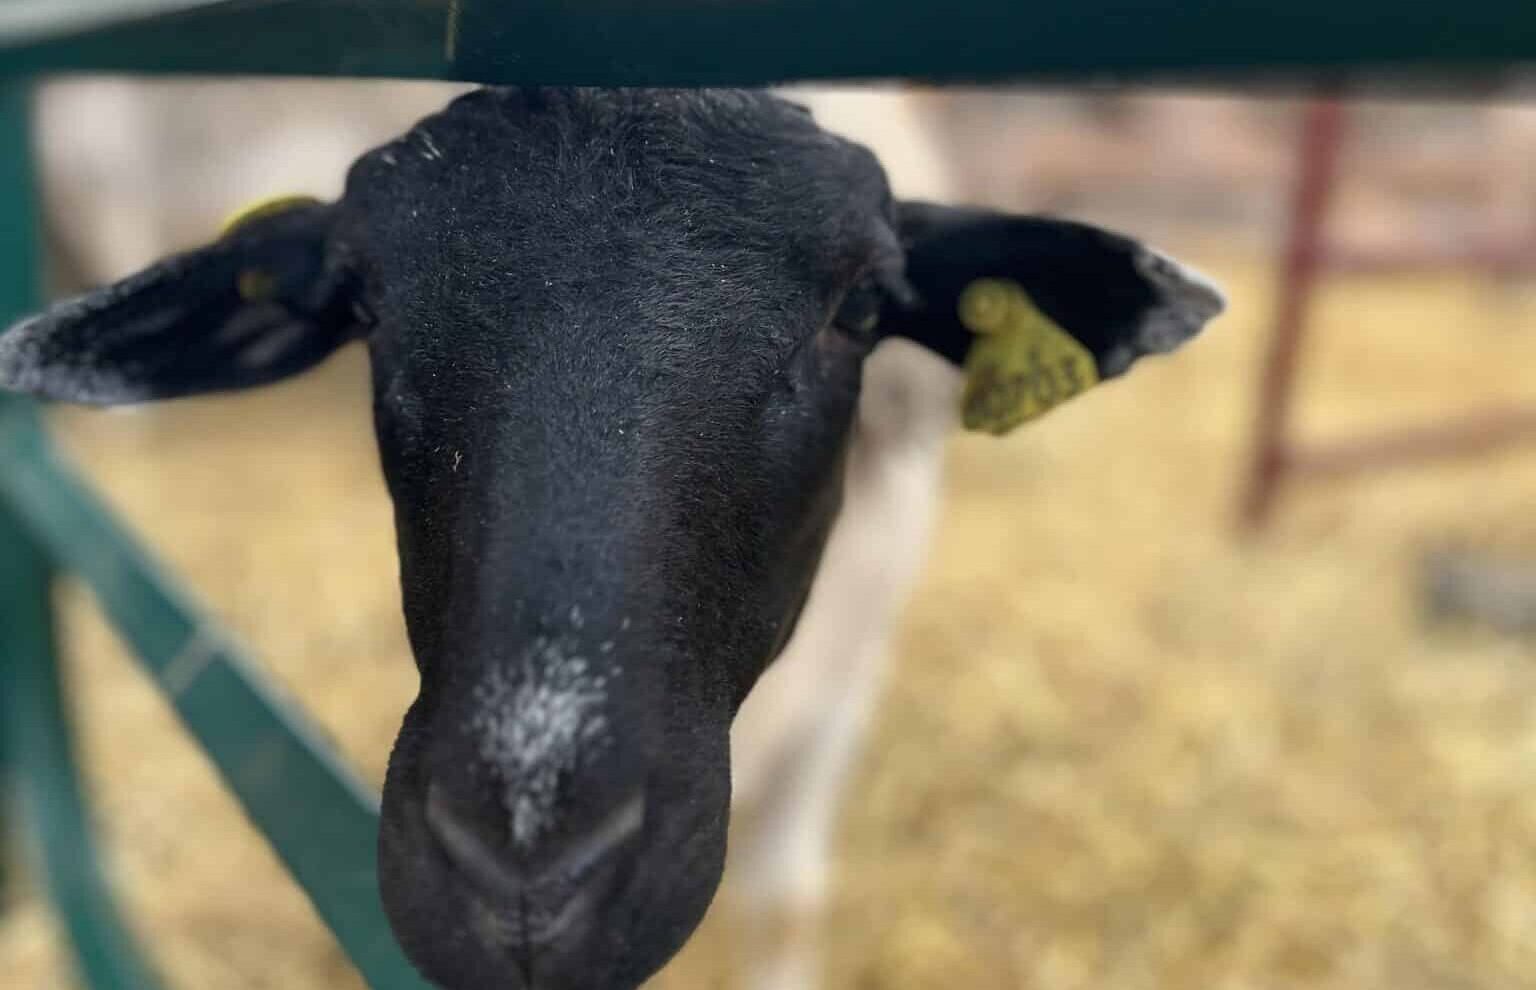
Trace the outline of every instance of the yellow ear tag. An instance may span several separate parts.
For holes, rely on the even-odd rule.
[[[284,195],[256,201],[231,214],[222,224],[219,235],[220,239],[226,238],[251,222],[280,214],[290,210],[318,204],[320,200],[306,195]],[[272,297],[277,287],[276,279],[269,273],[256,268],[242,270],[237,277],[236,286],[239,295],[245,302],[264,302]]]
[[[962,421],[966,429],[1001,436],[1093,386],[1099,380],[1095,362],[1089,350],[1038,309],[1019,284],[1011,280],[985,278],[971,282],[959,296],[958,315],[963,325],[976,336],[965,361],[967,379],[962,400]]]
[[[249,223],[294,209],[319,204],[319,199],[305,195],[284,195],[259,200],[239,209],[226,218],[221,226],[219,238],[227,237]]]
[[[275,295],[277,288],[277,281],[272,275],[259,269],[252,268],[241,271],[237,277],[236,288],[241,299],[247,302],[265,302]]]

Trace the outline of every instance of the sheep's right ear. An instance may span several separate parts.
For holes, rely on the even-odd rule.
[[[1121,375],[1144,356],[1174,351],[1225,309],[1223,294],[1204,276],[1131,238],[1093,226],[1049,217],[1015,215],[980,209],[901,202],[897,211],[911,297],[886,307],[880,319],[882,334],[908,337],[965,368],[968,380],[962,402],[962,421],[967,428],[1001,435],[1087,390],[1100,381]]]
[[[0,333],[0,388],[52,399],[94,404],[121,404],[251,387],[284,378],[309,368],[366,329],[356,297],[358,279],[330,239],[336,207],[304,199],[246,215],[212,245],[171,257],[119,283],[69,299]]]

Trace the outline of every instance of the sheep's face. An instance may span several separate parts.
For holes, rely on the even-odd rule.
[[[376,421],[386,477],[395,501],[406,615],[423,682],[390,763],[381,846],[386,905],[407,948],[428,974],[449,987],[507,986],[626,987],[637,985],[676,951],[705,911],[721,869],[729,797],[728,728],[737,705],[792,628],[839,500],[840,461],[878,311],[877,279],[899,280],[902,261],[882,172],[869,153],[819,132],[802,110],[759,95],[480,93],[362,159],[349,177],[346,224],[370,313]]]
[[[901,333],[959,361],[971,339],[958,314],[959,294],[978,277],[1011,279],[1076,340],[1100,377],[1121,373],[1139,354],[1172,348],[1221,308],[1218,296],[1182,270],[1121,237],[1067,223],[891,203],[880,167],[866,151],[819,131],[804,110],[761,94],[489,90],[466,97],[354,166],[343,201],[257,217],[213,245],[25,323],[0,340],[0,385],[84,402],[130,401],[257,384],[307,367],[347,339],[365,338],[372,356],[379,449],[396,512],[405,613],[422,681],[390,761],[380,842],[382,895],[410,957],[442,987],[634,988],[676,952],[705,911],[721,873],[729,796],[728,726],[740,702],[792,631],[840,501],[841,468],[865,357],[883,336]]]

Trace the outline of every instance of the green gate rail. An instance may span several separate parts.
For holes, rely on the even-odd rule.
[[[82,790],[76,771],[56,653],[54,614],[50,594],[54,564],[29,526],[0,499],[0,753],[10,757],[0,798],[0,815],[9,808],[23,811],[32,822],[36,859],[42,864],[45,887],[71,933],[78,966],[94,987],[152,987],[152,973],[116,914],[94,851]],[[36,219],[26,192],[31,188],[24,93],[17,87],[0,88],[0,190],[11,190],[17,197],[0,231],[0,326],[6,326],[32,296],[37,274],[34,251]],[[11,475],[9,451],[40,450],[45,442],[33,404],[0,394],[0,484]]]
[[[1536,63],[1536,1],[1458,0],[1454,5],[1367,0],[766,0],[0,0],[0,328],[39,302],[34,193],[28,158],[26,83],[39,74],[70,71],[414,77],[525,84],[660,85],[750,84],[843,78],[1223,81],[1259,85],[1278,79],[1412,79],[1444,91],[1496,82],[1520,63]],[[372,987],[396,990],[424,987],[391,938],[375,891],[377,803],[314,728],[130,536],[49,444],[34,404],[0,394],[0,851],[7,812],[27,820],[46,890],[66,923],[81,979],[96,990],[152,990],[160,984],[113,906],[92,841],[88,810],[76,769],[58,666],[50,587],[58,572],[80,576]]]
[[[1498,70],[1536,55],[1536,15],[1529,0],[1458,0],[1454,3],[1393,0],[854,0],[142,0],[0,0],[0,76],[66,70],[402,76],[529,84],[654,85],[764,84],[798,78],[905,77],[938,80],[1213,75],[1231,77],[1306,70]]]
[[[43,432],[33,403],[0,395],[0,724],[6,731],[18,803],[33,823],[46,887],[66,922],[79,970],[91,987],[148,990],[158,984],[120,920],[101,878],[75,768],[59,682],[49,590],[54,568],[82,578],[125,640],[371,986],[412,990],[424,986],[391,937],[377,894],[375,858],[377,799],[338,759],[316,729],[244,658],[228,636],[176,587],[56,453]],[[0,272],[8,275],[0,322],[18,316],[35,293],[34,226],[30,221],[25,93],[0,87],[0,188],[23,192],[0,229]]]
[[[5,840],[3,813],[21,811],[33,825],[30,836],[48,893],[70,933],[78,967],[93,987],[147,988],[154,986],[153,975],[115,911],[96,857],[68,727],[57,657],[51,590],[55,564],[7,500],[0,498],[0,755],[7,759],[0,777],[0,841]],[[27,147],[26,94],[18,87],[0,87],[0,190],[13,196],[0,224],[0,327],[6,326],[34,300],[38,277],[35,247],[36,220]],[[10,452],[41,449],[46,442],[35,406],[21,399],[0,395],[0,482],[12,475]]]

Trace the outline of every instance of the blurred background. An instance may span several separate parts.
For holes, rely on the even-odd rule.
[[[1336,181],[1323,226],[1330,258],[1309,298],[1288,442],[1329,444],[1505,408],[1447,455],[1285,480],[1265,517],[1240,524],[1292,210],[1309,104],[1105,90],[1070,95],[999,90],[892,90],[886,110],[855,100],[828,121],[876,146],[901,193],[1063,214],[1122,229],[1198,264],[1227,286],[1232,309],[1195,344],[1003,440],[955,436],[944,513],[839,830],[826,976],[831,988],[1536,988],[1536,431],[1519,426],[1536,400],[1536,118],[1515,88],[1490,103],[1348,101],[1337,118]],[[108,498],[314,714],[375,782],[416,679],[400,621],[391,514],[375,462],[363,351],[352,348],[307,377],[259,392],[112,414],[55,409],[56,435]],[[58,292],[121,276],[165,252],[212,237],[225,214],[258,196],[299,190],[334,195],[350,158],[432,110],[461,86],[353,82],[139,82],[99,79],[53,84],[39,106],[49,248]],[[89,777],[117,886],[174,987],[240,990],[360,987],[346,960],[78,588],[66,587],[68,670]],[[25,889],[0,917],[0,974],[17,990],[66,986],[67,960],[42,902]],[[726,987],[744,959],[728,918],[712,917],[656,987]]]

